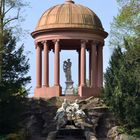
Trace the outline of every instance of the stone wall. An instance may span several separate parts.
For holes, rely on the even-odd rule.
[[[41,136],[45,138],[51,131],[56,131],[56,123],[54,120],[55,115],[57,110],[61,105],[64,99],[64,97],[59,98],[53,97],[52,99],[46,100],[38,99],[40,100],[30,99],[28,101],[29,107],[27,111],[23,114],[23,126],[26,130],[27,134],[31,137],[36,135]],[[86,121],[84,122],[85,130],[85,131],[90,132],[96,136],[98,138],[107,138],[107,134],[110,129],[116,125],[115,119],[113,115],[109,112],[108,108],[106,107],[101,99],[92,97],[91,98],[85,99],[80,99],[79,101],[80,107],[83,109],[86,114]],[[73,103],[76,98],[69,98],[68,101]]]

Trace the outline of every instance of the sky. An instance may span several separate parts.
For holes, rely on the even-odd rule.
[[[32,79],[31,84],[28,85],[28,87],[32,87],[31,88],[30,92],[32,96],[33,94],[36,83],[36,79],[35,74],[36,70],[34,69],[36,68],[35,64],[36,58],[34,40],[29,33],[33,32],[36,26],[39,19],[44,12],[51,7],[55,5],[64,3],[65,0],[29,0],[30,4],[30,7],[26,8],[26,9],[23,14],[24,14],[25,21],[21,23],[21,27],[25,30],[28,30],[28,32],[25,36],[20,42],[25,44],[25,48],[26,52],[29,51],[31,52],[28,56],[30,60],[29,62],[30,64],[30,68],[29,75],[30,75]],[[117,4],[115,0],[74,0],[76,4],[77,3],[83,5],[89,8],[95,12],[100,19],[104,28],[106,32],[110,33],[110,24],[113,20],[113,16],[116,16],[118,11]],[[78,66],[77,68],[78,60],[78,54],[74,51],[61,51],[60,58],[61,63],[60,64],[60,82],[62,87],[62,91],[64,91],[65,87],[65,76],[62,68],[63,66],[63,61],[69,58],[71,59],[72,65],[72,79],[74,82],[74,86],[76,86],[78,82],[77,72]],[[103,64],[104,71],[104,73],[108,65],[109,60],[112,50],[109,46],[109,36],[105,41],[105,45],[103,51],[104,55],[103,58],[104,66]],[[49,72],[50,78],[50,86],[53,86],[53,72],[54,74],[53,65],[53,54],[51,51],[50,56],[50,74]],[[87,66],[87,70],[88,72],[88,67]],[[87,74],[87,79],[88,77],[88,73]],[[87,58],[87,62],[88,64],[88,60]]]

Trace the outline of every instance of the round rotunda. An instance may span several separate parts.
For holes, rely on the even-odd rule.
[[[102,24],[100,20],[96,14],[90,9],[86,7],[76,3],[71,0],[67,0],[62,4],[56,5],[49,9],[43,14],[39,20],[35,30],[32,34],[32,36],[35,40],[36,58],[36,85],[35,90],[34,97],[39,98],[48,98],[56,96],[62,96],[62,89],[60,83],[60,50],[73,50],[77,51],[78,55],[78,96],[83,97],[88,97],[92,96],[96,97],[100,96],[100,93],[103,86],[103,52],[104,40],[108,35],[108,33],[104,31]],[[51,88],[49,85],[49,63],[54,63],[54,84]],[[89,83],[90,84],[86,85],[86,51],[90,52],[89,53]],[[49,54],[50,50],[54,52],[54,62],[49,61]]]

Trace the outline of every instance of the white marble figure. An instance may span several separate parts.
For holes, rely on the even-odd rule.
[[[67,59],[67,61],[64,61],[63,64],[63,69],[65,73],[66,81],[72,81],[71,74],[71,68],[72,62],[71,64],[70,59]]]
[[[65,125],[67,120],[66,113],[66,109],[68,106],[69,105],[66,99],[64,99],[64,102],[63,102],[61,107],[57,110],[56,115],[54,119],[56,122],[57,120],[57,130],[61,127]]]
[[[71,63],[70,59],[68,59],[64,61],[63,64],[63,69],[65,74],[66,80],[65,84],[66,82],[66,87],[64,92],[66,96],[67,95],[73,95],[74,93],[73,83],[72,78],[71,70],[72,62]]]
[[[76,111],[75,115],[76,113],[76,116],[84,118],[86,115],[82,109],[78,109],[80,110]]]
[[[77,121],[77,118],[80,119],[86,118],[84,117],[86,116],[83,110],[81,109],[80,108],[78,102],[78,100],[75,100],[75,102],[71,104],[68,103],[66,99],[64,99],[64,102],[63,102],[61,107],[57,110],[55,118],[54,118],[57,123],[57,130],[58,130],[63,126],[65,126],[68,120],[70,121],[74,120],[72,121]]]
[[[74,111],[78,111],[80,107],[78,103],[78,99],[77,98],[73,104],[71,104],[71,105]]]

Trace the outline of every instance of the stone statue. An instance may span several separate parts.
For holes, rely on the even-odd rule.
[[[78,111],[80,107],[79,108],[78,99],[76,99],[74,103],[70,105],[72,106],[74,111]]]
[[[57,110],[56,115],[54,119],[56,122],[57,120],[57,131],[59,129],[66,124],[67,120],[66,114],[66,110],[68,106],[68,103],[66,99],[64,99],[64,102],[63,102],[61,107]]]
[[[71,70],[72,62],[71,64],[70,59],[67,59],[67,61],[64,61],[63,64],[63,69],[65,73],[66,81],[72,81]]]
[[[66,80],[65,84],[66,83],[65,95],[70,95],[74,94],[73,81],[72,82],[71,69],[72,64],[70,60],[71,59],[68,59],[64,61],[63,64],[63,69],[65,73]]]
[[[57,130],[58,130],[62,127],[64,127],[67,123],[67,121],[74,121],[76,125],[77,123],[78,125],[76,126],[80,125],[81,128],[84,129],[83,123],[86,116],[86,115],[82,109],[80,109],[78,102],[78,100],[75,100],[75,102],[71,104],[68,103],[66,99],[64,99],[64,102],[63,102],[61,107],[57,110],[55,118],[54,118],[57,123]]]

